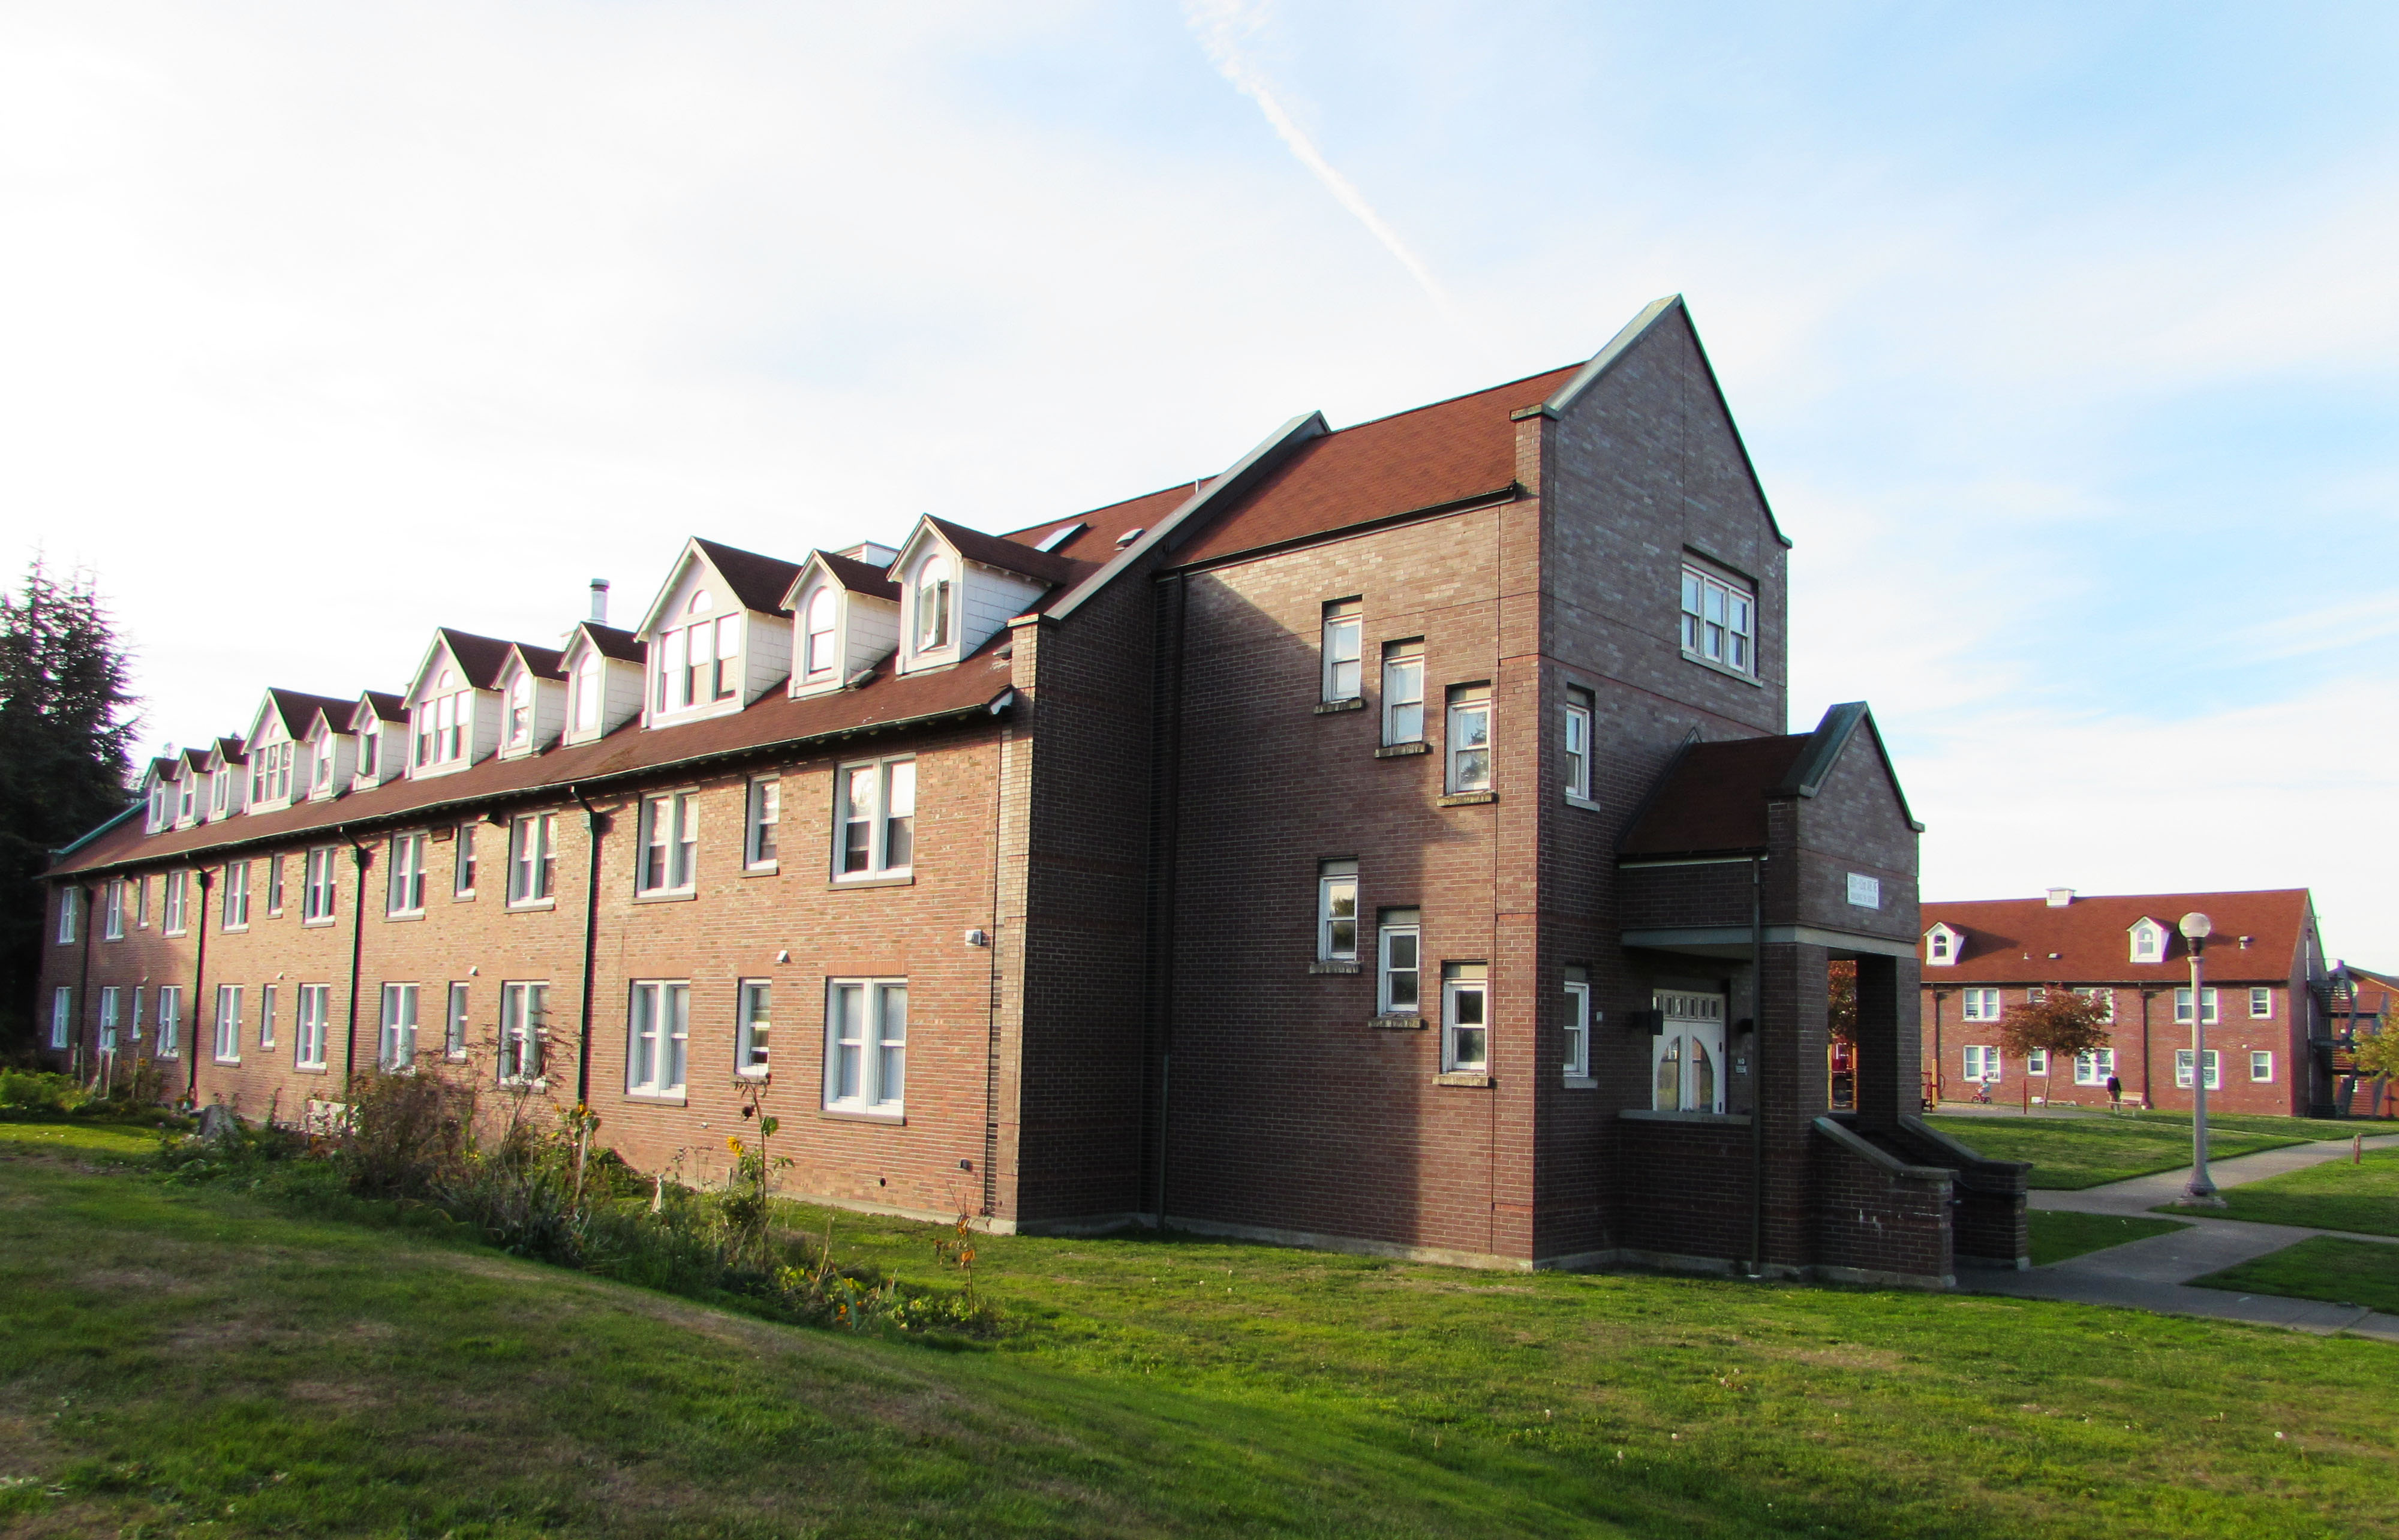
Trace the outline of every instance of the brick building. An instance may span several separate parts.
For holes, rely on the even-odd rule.
[[[2111,1074],[2130,1104],[2182,1110],[2192,1107],[2194,1070],[2189,944],[2176,928],[2183,914],[2204,912],[2214,925],[2203,952],[2202,993],[2211,1108],[2226,1112],[2325,1115],[2334,1108],[2327,968],[2308,890],[2085,897],[2059,887],[2040,898],[1931,903],[1923,907],[1922,1049],[1934,1095],[1956,1098],[1987,1083],[1995,1099],[2104,1105]],[[2063,988],[2092,994],[2111,1015],[2114,1045],[2070,1063],[2003,1054],[1998,1032],[2006,1009],[2045,991]]]
[[[404,691],[332,698],[270,690],[246,733],[152,764],[138,806],[58,859],[41,1010],[62,1064],[155,1060],[196,1100],[287,1119],[340,1099],[346,1077],[436,1060],[598,1112],[603,1137],[638,1166],[712,1175],[748,1088],[781,1115],[793,1194],[878,1209],[1057,1231],[1135,1222],[1504,1266],[1650,1263],[1943,1284],[1960,1254],[2013,1266],[2023,1256],[2023,1169],[1978,1160],[1915,1123],[1916,831],[1864,705],[1784,736],[1785,547],[1680,300],[1650,305],[1589,362],[1337,431],[1303,414],[1215,478],[994,537],[927,516],[899,540],[779,560],[693,539],[630,630],[596,613],[552,647],[436,629]],[[1859,960],[1862,1066],[1854,1113],[1825,1109],[1825,967],[1835,956]]]

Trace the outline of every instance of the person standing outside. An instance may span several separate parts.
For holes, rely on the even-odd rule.
[[[2111,1112],[2121,1112],[2122,1087],[2121,1079],[2115,1074],[2111,1073],[2107,1082],[2107,1088],[2110,1099]]]

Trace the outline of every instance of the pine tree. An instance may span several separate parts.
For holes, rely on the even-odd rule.
[[[31,1043],[46,896],[36,877],[51,864],[52,853],[120,812],[129,799],[129,751],[138,724],[126,653],[90,580],[59,583],[37,557],[28,567],[20,594],[0,593],[0,1050],[22,1048]]]

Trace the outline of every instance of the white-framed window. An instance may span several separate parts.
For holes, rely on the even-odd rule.
[[[150,924],[149,880],[147,874],[131,879],[134,899],[134,922],[137,929],[147,929]]]
[[[768,1074],[771,1032],[772,983],[766,979],[743,979],[739,982],[735,1062],[736,1074],[748,1077],[763,1077]]]
[[[950,645],[953,636],[954,587],[947,560],[936,554],[923,562],[916,580],[915,596],[916,651],[920,653],[935,651]]]
[[[2074,1083],[2080,1087],[2104,1087],[2116,1072],[2116,1056],[2113,1047],[2106,1047],[2077,1054],[2074,1065]]]
[[[627,1092],[638,1096],[678,1096],[684,1093],[688,1033],[688,981],[657,980],[635,980],[630,987],[628,1030]]]
[[[116,1052],[121,998],[121,989],[115,986],[102,986],[99,993],[100,1014],[98,1042],[99,1051],[104,1054]]]
[[[752,870],[773,869],[778,864],[779,809],[779,778],[766,776],[752,780],[748,786],[745,820],[744,866]]]
[[[1352,858],[1320,861],[1317,925],[1318,960],[1355,963],[1358,956],[1358,862]]]
[[[297,746],[286,741],[265,746],[253,751],[251,760],[251,777],[249,797],[251,803],[287,800],[291,797]]]
[[[260,988],[257,1042],[262,1050],[276,1047],[277,1019],[279,991],[277,985],[267,984]]]
[[[2216,1025],[2219,1020],[2217,988],[2204,985],[2202,992],[2202,1013],[2203,1024]],[[2187,985],[2175,991],[2175,1022],[2189,1025],[2191,1020],[2191,991]]]
[[[602,682],[603,666],[597,651],[587,651],[577,663],[573,684],[573,723],[577,734],[596,732],[602,721],[603,696]]]
[[[55,939],[58,944],[63,945],[75,943],[78,936],[78,912],[81,890],[73,886],[62,886],[59,889],[60,902]]]
[[[471,691],[458,688],[454,671],[444,668],[439,676],[435,687],[444,692],[420,702],[413,717],[415,737],[415,763],[419,767],[453,762],[466,755],[472,713]],[[367,750],[362,738],[361,768],[367,768]]]
[[[2165,947],[2165,932],[2163,927],[2145,918],[2130,929],[2130,960],[2135,963],[2155,963],[2163,960]]]
[[[170,1058],[179,1057],[183,1015],[182,1005],[183,986],[161,986],[158,991],[157,1008],[157,1052],[162,1057]]]
[[[1592,738],[1593,720],[1593,698],[1590,691],[1569,685],[1566,690],[1562,723],[1562,742],[1565,763],[1565,795],[1571,801],[1586,803],[1592,801]]]
[[[335,847],[319,846],[308,849],[304,858],[304,886],[303,923],[326,923],[334,917],[336,885]]]
[[[185,934],[191,873],[187,871],[177,871],[166,874],[162,879],[161,895],[161,934],[167,936]]]
[[[2178,1088],[2193,1088],[2192,1064],[2193,1057],[2191,1049],[2178,1049],[2175,1054],[2175,1084]],[[2220,1089],[2220,1074],[2219,1052],[2209,1048],[2205,1053],[2206,1089],[2212,1090]]]
[[[696,881],[698,799],[694,792],[675,792],[644,798],[641,806],[639,834],[639,863],[636,890],[642,894],[674,893],[691,890]]]
[[[510,905],[532,905],[552,900],[555,868],[555,814],[522,815],[511,819],[508,901]]]
[[[445,1059],[452,1061],[463,1060],[468,1055],[471,993],[469,983],[463,981],[451,981],[448,986],[445,1006],[443,1049]]]
[[[1685,652],[1742,673],[1755,673],[1755,602],[1747,586],[1687,564],[1683,569],[1681,605],[1682,646]]]
[[[224,873],[224,892],[222,898],[222,929],[230,932],[247,930],[250,919],[251,898],[251,862],[246,859],[227,862]]]
[[[1652,1109],[1722,1114],[1726,1109],[1725,1055],[1727,1019],[1725,995],[1660,989],[1652,993],[1653,1006],[1662,1018],[1658,1034],[1652,1041]]]
[[[296,1003],[295,1028],[295,1062],[300,1068],[319,1069],[324,1067],[330,1012],[331,985],[319,983],[299,985]],[[164,1006],[162,997],[162,1036]]]
[[[1418,910],[1394,908],[1379,912],[1377,948],[1378,975],[1377,1011],[1385,1015],[1416,1015],[1420,1013],[1421,953],[1420,917]]]
[[[422,912],[425,894],[425,857],[428,837],[422,831],[393,836],[390,843],[387,879],[387,915],[412,914]]]
[[[456,826],[454,845],[454,898],[471,898],[476,895],[478,870],[476,837],[478,826],[471,821]]]
[[[145,831],[155,833],[165,828],[169,820],[169,794],[168,785],[162,780],[154,780],[149,788],[145,818]]]
[[[102,939],[105,940],[121,940],[125,935],[125,882],[121,879],[111,879],[105,885],[103,897],[103,908]]]
[[[210,811],[212,817],[223,817],[228,812],[233,776],[231,768],[220,768],[210,774]]]
[[[1955,938],[1946,928],[1936,926],[1927,934],[1928,963],[1937,966],[1952,966],[1956,960]]]
[[[2270,986],[2252,986],[2248,992],[2248,1014],[2252,1020],[2270,1020],[2273,1015],[2273,995]]]
[[[2035,1048],[2027,1051],[2026,1061],[2026,1074],[2030,1076],[2045,1076],[2049,1074],[2048,1049]]]
[[[1586,968],[1569,966],[1565,970],[1563,989],[1565,997],[1564,1024],[1566,1049],[1562,1071],[1567,1077],[1585,1078],[1590,1075],[1590,1045],[1592,1022],[1591,991]]]
[[[829,1110],[897,1116],[904,1111],[908,982],[903,979],[835,979],[828,980],[824,1105]]]
[[[318,741],[314,748],[311,793],[330,790],[335,763],[335,748],[332,738],[328,736]]]
[[[1382,742],[1388,746],[1420,743],[1425,737],[1425,662],[1423,642],[1421,638],[1386,642],[1382,661]]]
[[[142,990],[137,985],[129,990],[129,999],[130,1027],[132,1039],[137,1045],[142,1041]]]
[[[379,720],[371,720],[359,733],[359,762],[357,774],[371,781],[379,778],[381,772],[381,747],[383,740]]]
[[[1999,1049],[1996,1046],[1968,1045],[1963,1047],[1963,1078],[1970,1082],[1999,1082],[2002,1077],[2002,1062]]]
[[[242,987],[237,985],[223,984],[218,987],[215,1005],[213,1057],[220,1063],[239,1063],[242,1003]]]
[[[264,893],[266,912],[270,917],[279,916],[284,909],[284,857],[278,855],[264,859],[263,863],[265,874]]]
[[[70,1045],[74,1020],[73,992],[71,986],[59,986],[54,989],[50,1017],[49,1047],[55,1050],[65,1050]]]
[[[2271,1083],[2274,1078],[2274,1054],[2270,1050],[2252,1050],[2249,1054],[2249,1080],[2254,1083]]]
[[[496,1073],[502,1082],[537,1079],[544,1070],[543,1044],[547,1020],[547,982],[504,982],[502,989]]]
[[[1970,1021],[1997,1021],[2002,1013],[1999,989],[1987,987],[1971,987],[1961,991],[1961,1019]]]
[[[1487,965],[1478,962],[1443,962],[1442,968],[1443,993],[1443,1068],[1445,1073],[1482,1073],[1488,1069]]]
[[[834,873],[836,879],[900,875],[913,870],[913,830],[916,767],[913,758],[842,766],[835,776]]]
[[[2115,1020],[2115,991],[2106,987],[2077,987],[2073,992],[2099,1006],[2101,1020],[2112,1024]]]
[[[1447,695],[1446,746],[1448,767],[1448,790],[1453,793],[1486,790],[1492,786],[1491,745],[1492,708],[1490,689],[1487,682],[1453,686]]]
[[[807,597],[803,609],[802,679],[818,681],[830,680],[839,668],[840,660],[837,652],[837,601],[830,584],[821,584]]]
[[[1330,602],[1323,605],[1321,623],[1322,651],[1322,698],[1329,702],[1360,698],[1362,694],[1362,604],[1354,599]]]
[[[414,983],[387,983],[382,984],[378,1064],[386,1071],[409,1068],[414,1062],[418,1020],[419,986]]]
[[[535,684],[531,674],[520,672],[511,682],[507,701],[505,723],[506,741],[512,749],[530,745],[535,715]]]

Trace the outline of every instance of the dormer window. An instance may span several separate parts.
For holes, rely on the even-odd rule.
[[[379,750],[381,739],[379,723],[373,721],[359,733],[359,774],[370,779],[375,778],[380,773]]]
[[[687,622],[663,633],[659,669],[655,683],[655,709],[661,712],[679,710],[733,697],[739,692],[739,615],[707,618],[713,602],[709,593],[703,590],[694,593],[686,605]]]
[[[193,818],[195,812],[196,785],[188,771],[182,779],[178,814],[179,821],[187,821]]]
[[[444,668],[436,681],[436,688],[443,692],[421,705],[417,740],[416,763],[420,766],[454,761],[465,753],[466,729],[471,715],[471,704],[467,691],[458,689],[455,671]]]
[[[333,739],[329,736],[319,740],[316,746],[314,769],[312,778],[312,792],[325,790],[331,786],[335,763],[335,749]]]
[[[229,771],[221,769],[211,774],[210,810],[212,816],[221,816],[227,811],[229,797],[231,776]]]
[[[520,673],[513,682],[509,690],[508,709],[508,743],[513,747],[522,747],[530,742],[534,718],[534,681],[529,674]]]
[[[2157,963],[2163,960],[2166,941],[2165,929],[2154,921],[2143,919],[2130,929],[2130,960],[2135,963]]]
[[[576,733],[595,732],[600,724],[603,706],[602,662],[597,651],[587,651],[577,664],[573,685],[573,721]]]
[[[1931,928],[1926,935],[1927,953],[1926,958],[1928,966],[1954,966],[1959,960],[1962,951],[1962,935],[1944,923]]]
[[[830,676],[838,666],[836,651],[836,601],[831,587],[819,587],[806,601],[804,614],[803,671],[806,678],[819,679]]]
[[[916,651],[923,652],[937,650],[950,645],[952,631],[953,583],[947,560],[936,555],[926,561],[918,574],[915,597]]]

